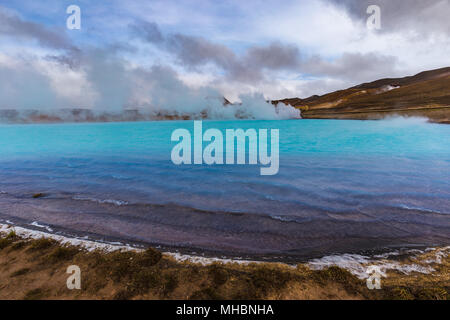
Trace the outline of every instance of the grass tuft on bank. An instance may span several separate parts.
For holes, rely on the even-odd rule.
[[[141,251],[123,251],[107,252],[99,250],[90,252],[80,247],[60,244],[54,240],[46,238],[32,240],[20,238],[13,230],[0,235],[0,298],[9,299],[115,299],[123,300],[132,299],[179,299],[183,300],[222,299],[382,299],[409,300],[413,299],[436,300],[450,300],[450,283],[447,281],[450,263],[446,257],[438,276],[414,274],[410,275],[393,274],[383,284],[382,290],[369,290],[364,282],[346,270],[333,266],[323,270],[312,270],[302,263],[295,267],[274,263],[251,263],[247,265],[234,263],[214,263],[206,266],[189,262],[178,262],[173,258],[151,248]],[[66,270],[69,265],[77,265],[81,268],[82,290],[69,290],[66,286],[67,275]]]

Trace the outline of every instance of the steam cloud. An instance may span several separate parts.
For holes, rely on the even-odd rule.
[[[278,119],[300,118],[299,110],[283,104],[275,106],[265,100],[262,94],[249,94],[241,96],[241,103],[229,104],[218,90],[210,87],[191,88],[179,79],[177,72],[169,66],[156,65],[150,68],[136,67],[108,51],[96,49],[76,57],[78,61],[74,62],[70,56],[57,57],[49,57],[44,61],[30,57],[16,59],[0,54],[0,82],[6,84],[0,87],[0,118],[4,121],[17,122],[40,121],[74,121],[176,119]]]
[[[24,52],[17,56],[0,53],[0,121],[7,122],[52,121],[89,121],[167,119],[279,119],[300,118],[300,111],[292,107],[282,104],[275,106],[265,100],[262,94],[251,93],[240,96],[241,103],[230,104],[217,89],[208,86],[192,88],[185,84],[174,69],[168,66],[156,65],[147,68],[133,65],[119,54],[123,46],[104,48],[86,48],[82,50],[73,45],[62,30],[52,30],[35,23],[25,21],[16,15],[0,7],[0,35],[30,42],[56,53],[42,57]],[[259,71],[253,72],[249,71],[257,64],[262,64],[266,51],[254,49],[251,53],[256,59],[248,57],[254,64],[242,61],[229,49],[223,46],[210,43],[203,39],[181,35],[163,36],[155,24],[148,24],[131,26],[131,30],[147,41],[162,44],[177,54],[179,61],[187,67],[194,67],[211,60],[229,71],[229,77],[256,81],[262,77]],[[281,68],[276,59],[271,61],[272,68]],[[291,54],[293,49],[284,56]]]

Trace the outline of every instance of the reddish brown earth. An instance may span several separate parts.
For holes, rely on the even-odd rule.
[[[283,102],[291,105],[301,110],[303,119],[352,119],[365,120],[380,119],[390,116],[414,116],[427,117],[433,122],[450,123],[450,67],[423,72],[416,75],[402,78],[383,79],[342,90],[319,96],[314,96],[304,99],[296,98],[273,101],[273,103]],[[389,87],[394,90],[387,90]]]

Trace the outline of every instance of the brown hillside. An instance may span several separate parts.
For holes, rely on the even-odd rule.
[[[341,90],[321,96],[314,96],[307,99],[287,99],[275,102],[284,102],[302,110],[302,118],[378,119],[391,115],[412,116],[424,116],[435,122],[450,123],[450,67],[435,70],[422,72],[414,76],[394,79],[382,79],[369,83],[365,83],[345,90]]]

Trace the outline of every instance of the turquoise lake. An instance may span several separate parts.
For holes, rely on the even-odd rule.
[[[450,245],[450,126],[427,123],[419,119],[392,119],[380,121],[296,120],[278,121],[203,121],[203,129],[279,129],[280,137],[279,173],[273,176],[260,176],[260,165],[173,165],[170,156],[175,143],[170,140],[172,131],[181,127],[193,131],[193,121],[176,121],[119,123],[0,125],[0,221],[38,229],[45,226],[54,233],[141,245],[154,245],[171,250],[219,256],[247,257],[278,260],[298,260],[335,253],[378,251],[390,248]],[[32,198],[35,193],[43,193],[44,197]]]

